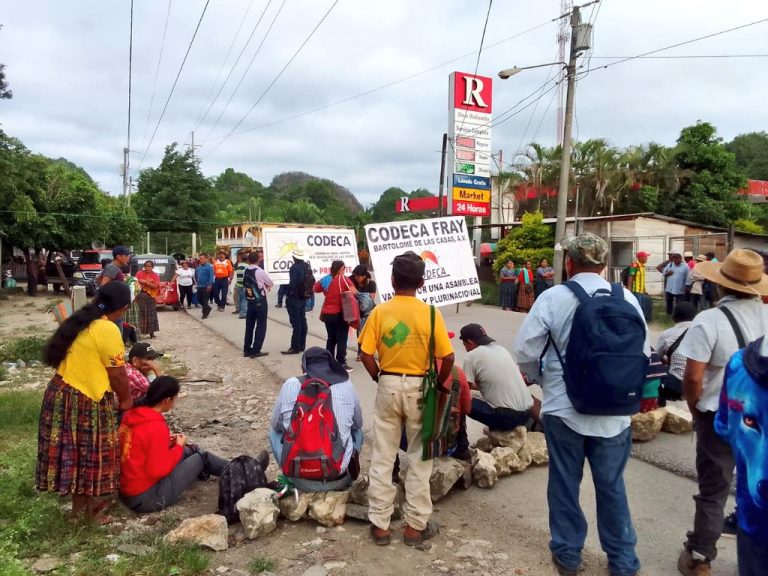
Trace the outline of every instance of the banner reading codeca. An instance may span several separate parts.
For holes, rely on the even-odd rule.
[[[365,227],[368,248],[375,275],[381,301],[389,300],[395,293],[391,283],[391,264],[395,256],[411,250],[419,255],[425,263],[425,281],[417,296],[427,303],[441,306],[479,299],[481,295],[477,273],[464,217],[446,217],[440,218],[372,224]]]

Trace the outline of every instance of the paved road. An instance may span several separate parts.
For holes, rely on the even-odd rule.
[[[675,562],[686,533],[692,523],[693,509],[692,496],[695,492],[693,459],[694,455],[693,437],[663,434],[650,443],[635,446],[626,474],[626,480],[636,527],[639,535],[638,552],[644,567],[642,575],[667,576],[676,574]],[[472,490],[458,496],[467,499],[478,511],[489,506],[489,501],[505,514],[514,516],[514,525],[547,530],[546,469],[531,469],[520,475],[504,479],[491,491]],[[496,308],[474,304],[441,308],[449,329],[458,333],[461,326],[470,322],[478,322],[501,344],[509,349],[524,316],[513,312],[503,312]],[[276,309],[274,292],[270,297],[269,322],[264,350],[270,354],[253,362],[262,362],[279,377],[284,379],[301,373],[299,355],[285,356],[278,352],[289,347],[290,331],[286,309]],[[231,313],[229,306],[225,312],[212,311],[205,324],[242,349],[244,322]],[[357,367],[350,375],[360,397],[365,420],[370,423],[376,389],[361,364],[354,363],[355,351],[349,350],[349,364]],[[587,469],[582,494],[582,503],[591,525],[587,546],[598,554],[600,549],[596,533],[594,496]],[[713,576],[732,576],[735,572],[736,540],[721,539],[720,555],[713,569]],[[308,314],[309,333],[307,345],[325,346],[325,328],[318,318],[322,298],[319,298],[314,311]],[[465,353],[457,339],[454,344],[458,363],[464,359]],[[476,437],[481,433],[480,426],[470,426],[470,436]],[[192,314],[200,318],[200,310],[190,310]],[[653,340],[658,334],[652,330]]]

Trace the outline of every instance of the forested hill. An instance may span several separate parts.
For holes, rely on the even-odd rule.
[[[272,189],[281,194],[285,194],[298,188],[303,188],[307,183],[314,182],[318,182],[326,186],[330,186],[332,193],[336,196],[336,200],[353,214],[363,211],[363,207],[353,194],[346,188],[330,180],[318,178],[306,173],[305,172],[288,172],[282,173],[274,177],[271,183]]]

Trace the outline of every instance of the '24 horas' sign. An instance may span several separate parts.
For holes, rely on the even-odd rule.
[[[481,293],[465,220],[462,216],[372,224],[364,226],[368,248],[375,273],[379,296],[384,301],[391,299],[395,292],[391,284],[391,264],[395,256],[410,250],[418,254],[425,263],[425,281],[417,296],[427,303],[441,306],[479,299]]]

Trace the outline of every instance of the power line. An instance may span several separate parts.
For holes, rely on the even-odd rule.
[[[521,148],[526,138],[529,129],[536,111],[538,107],[538,103],[540,99],[537,99],[536,103],[532,111],[527,124],[524,131],[517,149]],[[552,68],[550,68],[544,85],[542,85],[542,89],[550,79],[552,75]],[[557,56],[557,52],[554,58],[553,56],[553,61]],[[557,76],[559,77],[562,72]],[[550,108],[548,106],[547,110]],[[559,47],[558,52],[559,54]]]
[[[632,57],[622,56],[593,56],[594,59],[622,59],[626,60],[633,59],[705,59],[738,58],[761,58],[768,57],[768,54],[722,54],[718,55],[677,55],[655,56],[636,56]]]
[[[246,113],[235,125],[225,137],[214,148],[207,156],[212,155],[235,131],[247,118],[256,107],[276,83],[281,76],[302,50],[339,2],[339,0],[334,0],[330,7],[287,62],[262,93],[256,101]]]
[[[488,24],[490,13],[492,6],[493,0],[489,0],[489,2],[485,20],[481,36],[480,45],[477,54],[476,62],[473,74],[476,77],[480,59],[483,49],[484,41]],[[461,133],[464,123],[466,119],[466,114],[462,119],[462,120],[456,133]]]
[[[541,89],[541,87],[535,90],[525,98],[517,103],[514,107],[503,114],[503,115],[510,114],[505,118],[499,119],[492,123],[491,126],[493,128],[507,121],[516,116],[528,108],[533,105],[547,94],[552,91],[558,86],[559,82],[553,82],[551,86],[545,91],[541,93],[537,99],[530,102],[518,110],[512,112],[513,109],[521,104],[525,99],[529,98]]]
[[[322,111],[389,88],[440,69],[471,56],[475,55],[476,51],[473,51],[454,58],[431,67],[351,96],[311,109],[288,116],[277,120],[265,123],[233,133],[232,135],[238,135],[258,130]],[[493,48],[546,26],[560,19],[559,17],[544,22],[484,47],[486,51]],[[223,137],[216,137],[214,140],[225,138]]]
[[[233,37],[224,59],[220,67],[215,80],[210,89],[205,101],[203,109],[194,129],[196,131],[205,119],[226,84],[253,36],[261,20],[261,17],[252,30],[251,34],[246,41],[225,80],[213,100],[211,100],[211,96],[216,88],[221,77],[222,73],[250,11],[254,0],[250,0],[246,10],[240,21],[238,28]],[[262,13],[262,17],[271,2],[270,0]]]
[[[210,0],[206,0],[206,1],[192,37],[188,46],[184,57],[164,106],[149,142],[143,154],[137,170],[137,173],[139,171],[153,142],[168,106],[184,67],[208,7]]]
[[[223,116],[226,112],[251,68],[252,65],[269,35],[287,0],[283,0],[280,6],[274,16],[265,34],[256,50],[241,76],[238,82],[230,96],[226,104],[219,114],[213,126],[208,132],[200,147],[204,147],[208,140],[219,124]],[[250,37],[252,37],[271,2],[270,0],[253,30]],[[240,55],[240,57],[245,49],[245,45]],[[224,87],[222,84],[219,94]],[[234,66],[231,72],[234,71]]]
[[[654,54],[714,37],[753,26],[762,23],[768,22],[768,17],[760,20],[755,21],[727,29],[705,35],[684,41],[629,57],[622,58],[610,63],[592,68],[586,69],[585,74],[593,70],[606,69],[614,65],[637,59],[644,58]]]
[[[166,14],[161,43],[153,84],[150,101],[145,126],[144,134],[142,140],[142,146],[146,141],[156,90],[163,53],[166,37],[170,13],[173,0],[169,0]]]
[[[131,135],[131,116],[132,82],[132,59],[133,37],[133,26],[134,4],[134,0],[131,0],[130,7],[130,25],[129,48],[128,79],[128,100],[127,123],[127,148],[130,149]],[[125,166],[126,173],[129,166]]]

